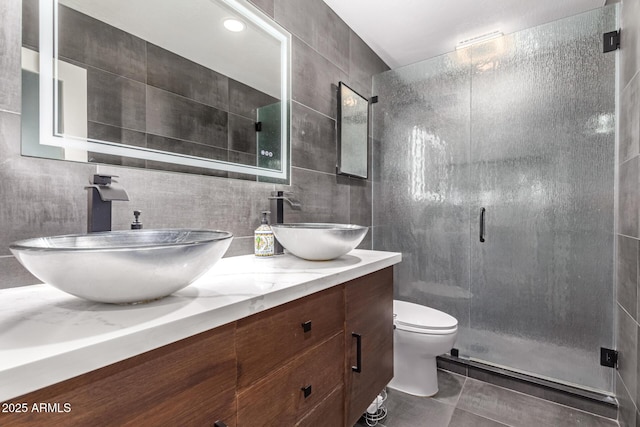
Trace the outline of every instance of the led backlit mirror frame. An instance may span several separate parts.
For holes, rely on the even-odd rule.
[[[280,145],[281,161],[279,170],[235,163],[127,145],[66,135],[58,129],[59,120],[58,109],[54,107],[58,98],[58,85],[54,84],[58,75],[58,34],[57,30],[58,20],[58,0],[39,0],[40,51],[39,66],[40,144],[107,154],[231,172],[280,179],[288,179],[290,166],[289,162],[290,92],[290,67],[291,35],[285,30],[253,6],[241,0],[214,0],[226,5],[275,38],[280,44],[280,67],[281,71],[280,94]],[[50,37],[53,33],[53,43]]]

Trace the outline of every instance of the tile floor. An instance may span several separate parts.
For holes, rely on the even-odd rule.
[[[503,427],[507,426],[516,427],[562,427],[569,426],[608,427],[619,426],[616,421],[514,391],[443,370],[438,370],[439,393],[431,398],[421,398],[389,389],[386,404],[388,412],[387,417],[378,424],[379,427]],[[361,420],[356,427],[366,426],[365,421]]]

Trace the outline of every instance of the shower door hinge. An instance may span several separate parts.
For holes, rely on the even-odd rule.
[[[370,99],[370,104],[373,104],[378,103],[378,96],[372,96]]]
[[[257,132],[261,132],[262,130],[262,123],[260,120],[259,122],[255,122],[255,131]]]
[[[613,368],[617,368],[618,356],[618,351],[611,349],[601,347],[600,352],[600,364],[603,366]]]
[[[609,52],[614,51],[620,48],[620,30],[616,31],[610,32],[603,34],[603,52],[605,53]]]

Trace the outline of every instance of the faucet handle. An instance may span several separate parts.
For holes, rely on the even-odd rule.
[[[294,196],[294,193],[289,191],[285,191],[279,190],[277,191],[273,191],[272,190],[270,199],[273,198],[290,198]]]
[[[119,175],[103,174],[94,174],[93,176],[93,180],[90,184],[101,185],[107,185],[111,184],[112,180],[112,178],[117,178],[118,176]]]

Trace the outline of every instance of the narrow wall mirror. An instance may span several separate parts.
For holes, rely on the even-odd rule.
[[[368,100],[354,91],[341,81],[339,85],[338,108],[338,173],[351,176],[363,178],[367,178],[368,166]]]
[[[28,113],[23,121],[23,151],[25,155],[254,179],[258,177],[288,179],[289,162],[290,34],[245,0],[192,0],[185,2],[170,0],[23,0],[23,102]]]

